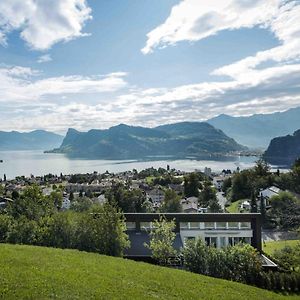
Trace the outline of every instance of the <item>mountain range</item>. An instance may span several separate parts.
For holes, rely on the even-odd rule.
[[[25,133],[14,131],[8,132],[0,131],[0,150],[43,150],[52,148],[57,147],[61,144],[63,140],[63,136],[50,132],[42,130],[36,130],[31,132],[23,132]]]
[[[186,156],[200,157],[224,154],[233,151],[238,151],[246,149],[227,136],[220,130],[207,123],[201,122],[183,122],[160,126],[153,128],[130,126],[122,124],[103,130],[99,130],[93,129],[87,132],[80,132],[74,129],[69,129],[60,147],[51,151],[58,153],[65,153],[71,156],[78,157],[100,158],[111,159],[138,158],[153,156],[165,156],[188,157]]]
[[[292,165],[296,159],[300,158],[300,129],[295,131],[293,135],[290,135],[279,137],[272,139],[268,148],[265,152],[263,156],[266,161],[273,164]]]
[[[207,122],[215,127],[220,129],[227,135],[235,139],[239,143],[248,147],[266,149],[272,139],[276,137],[291,134],[300,128],[300,107],[295,108],[282,112],[278,112],[270,114],[257,114],[246,117],[234,117],[223,114],[208,120]]]

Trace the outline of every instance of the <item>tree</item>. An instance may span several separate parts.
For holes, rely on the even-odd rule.
[[[191,197],[193,196],[198,197],[199,193],[199,188],[200,184],[198,175],[196,173],[192,173],[189,175],[184,177],[184,193],[186,197]]]
[[[168,265],[170,258],[171,258],[176,256],[177,252],[173,247],[173,245],[176,235],[174,231],[176,225],[174,221],[168,221],[162,216],[160,216],[160,219],[154,221],[154,228],[150,232],[150,244],[145,243],[144,245],[152,251],[152,257],[156,260],[162,265]]]
[[[252,191],[251,196],[251,204],[250,202],[251,209],[251,213],[257,213],[257,204],[256,197],[254,191]]]
[[[91,199],[86,197],[79,197],[77,200],[72,202],[71,205],[70,209],[77,212],[83,212],[89,210],[93,203]]]
[[[232,185],[232,181],[231,177],[227,177],[229,178],[225,178],[224,182],[223,180],[222,191],[227,194],[229,187],[230,189]]]
[[[143,204],[146,202],[146,197],[144,193],[139,189],[130,190],[126,190],[124,186],[121,184],[116,184],[106,193],[106,197],[110,203],[111,203],[115,202],[120,209],[124,212],[145,212],[147,207]]]
[[[205,182],[203,188],[203,189],[200,193],[199,197],[199,201],[202,207],[208,207],[210,206],[210,202],[215,208],[215,204],[217,201],[216,190],[212,187],[210,182]]]
[[[8,237],[10,232],[13,221],[12,217],[9,216],[5,214],[0,214],[0,243],[3,243],[7,242]]]
[[[54,211],[54,204],[51,198],[43,195],[41,190],[36,184],[25,189],[23,193],[21,194],[19,198],[15,199],[13,202],[8,204],[7,210],[8,214],[9,214],[15,218],[20,218],[18,217],[24,216],[30,220],[38,220],[42,217],[47,215],[51,215]]]
[[[262,219],[263,224],[266,220],[266,209],[265,200],[262,194],[262,192],[259,197],[260,201],[260,211],[262,218]]]
[[[270,165],[263,159],[258,159],[260,160],[256,161],[256,164],[254,168],[254,172],[256,176],[265,176],[269,175],[270,167]]]
[[[56,190],[51,192],[51,194],[47,197],[49,197],[51,202],[53,203],[54,207],[56,207],[58,210],[61,209],[62,205],[63,197],[62,192],[60,192],[60,191],[56,189]]]
[[[167,191],[166,189],[164,200],[160,209],[161,212],[182,212],[182,207],[180,202],[180,198],[173,189],[169,189]]]
[[[292,172],[291,172],[293,184],[293,190],[298,193],[300,193],[300,158],[298,158],[295,162],[292,168]]]
[[[112,256],[122,256],[125,249],[129,248],[130,244],[126,230],[125,220],[123,215],[115,204],[106,203],[101,206],[94,206],[90,212],[81,215],[76,234],[78,241],[77,248],[81,250],[89,251]]]
[[[216,197],[212,198],[208,203],[208,206],[209,212],[214,213],[222,212],[222,209]]]
[[[71,203],[74,199],[74,194],[71,190],[69,197],[69,201],[70,199]]]
[[[273,255],[275,259],[279,261],[279,263],[285,270],[290,271],[294,271],[300,272],[300,241],[298,244],[293,247],[289,246],[285,246],[285,247],[279,250],[275,250],[274,254]]]
[[[270,204],[271,208],[268,212],[268,217],[276,220],[277,224],[280,228],[287,229],[298,229],[300,222],[300,201],[294,196],[288,192],[280,192],[279,194],[270,198]]]
[[[13,191],[11,195],[13,200],[15,200],[19,198],[19,194],[18,191],[14,190]]]
[[[249,198],[251,197],[251,193],[253,189],[250,172],[248,171],[242,171],[242,172],[235,174],[232,180],[232,186],[231,193],[232,201],[236,201],[242,199]]]
[[[77,220],[79,216],[72,212],[61,212],[56,214],[51,218],[45,219],[46,224],[45,229],[47,229],[43,231],[43,236],[41,240],[42,245],[53,247],[64,248],[74,248],[76,245],[75,239],[77,238],[75,232],[76,232]]]
[[[5,191],[5,190],[4,186],[0,183],[0,195],[3,195]]]

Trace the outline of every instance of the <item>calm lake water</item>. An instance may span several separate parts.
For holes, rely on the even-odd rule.
[[[8,179],[23,175],[28,176],[32,174],[36,176],[50,173],[55,174],[62,174],[89,173],[96,171],[102,173],[107,170],[110,172],[118,172],[135,169],[140,170],[150,167],[156,168],[169,166],[183,171],[193,171],[196,169],[203,171],[205,167],[209,167],[216,172],[225,169],[235,170],[238,166],[242,169],[253,167],[258,157],[228,157],[218,160],[173,159],[166,158],[162,159],[160,158],[148,160],[100,160],[78,159],[71,159],[62,154],[45,154],[41,151],[0,151],[0,160],[4,160],[0,165],[0,178],[5,173]]]

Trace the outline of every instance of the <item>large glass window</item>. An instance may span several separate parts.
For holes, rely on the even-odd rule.
[[[218,238],[214,237],[209,238],[211,239],[211,244],[210,245],[214,247],[218,246],[217,245],[217,239]]]
[[[228,222],[228,229],[238,229],[238,222]]]
[[[213,222],[205,222],[205,229],[214,229],[215,227],[215,223]]]
[[[200,227],[200,223],[198,222],[190,222],[190,228],[193,229],[199,229]]]
[[[216,228],[219,229],[226,229],[226,222],[217,222],[216,224]]]
[[[205,242],[207,246],[216,247],[217,245],[217,238],[215,237],[205,237]]]
[[[151,229],[151,222],[141,222],[140,225],[141,230],[146,230]]]
[[[250,229],[251,227],[251,226],[250,222],[241,222],[240,224],[240,228],[243,229]]]
[[[187,222],[180,222],[180,229],[189,229],[189,223]]]
[[[226,237],[219,237],[220,248],[221,247],[225,247],[226,245]]]
[[[136,223],[134,222],[126,222],[126,226],[127,230],[135,230],[136,228]]]
[[[233,237],[229,237],[228,240],[228,245],[233,246],[234,246],[234,238]]]

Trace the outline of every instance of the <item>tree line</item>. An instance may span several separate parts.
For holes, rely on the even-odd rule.
[[[11,203],[9,203],[7,208],[0,213],[0,242],[9,243],[24,244],[45,246],[61,248],[72,248],[86,251],[115,256],[122,256],[124,252],[130,245],[126,232],[126,227],[123,215],[115,204],[111,203],[106,203],[102,206],[94,204],[86,210],[82,211],[71,210],[69,211],[60,211],[57,209],[55,193],[45,197],[38,186],[32,186],[25,189],[23,193]]]

